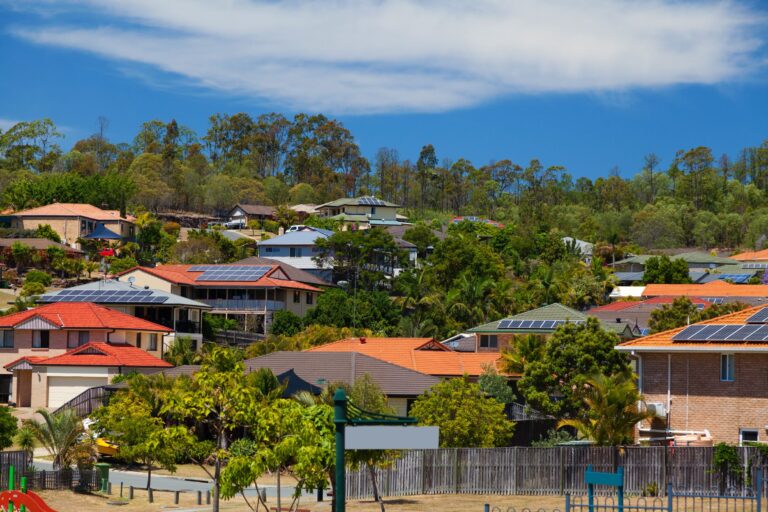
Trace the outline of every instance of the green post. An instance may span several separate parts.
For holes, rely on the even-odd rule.
[[[27,492],[27,476],[26,478],[25,476],[21,478],[21,491],[26,494]],[[22,504],[20,511],[21,512],[26,512],[26,506]]]
[[[13,489],[14,491],[15,483],[15,469],[13,465],[9,465],[9,485],[8,490],[12,491]],[[15,510],[14,505],[12,501],[9,501],[8,508],[8,510],[12,511]]]
[[[345,481],[346,477],[345,468],[345,426],[347,422],[347,399],[346,394],[343,388],[338,388],[334,395],[334,420],[336,431],[335,439],[336,447],[335,487],[334,496],[336,505],[335,512],[345,512],[345,502],[346,490]]]

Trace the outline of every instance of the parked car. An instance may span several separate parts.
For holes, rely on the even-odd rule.
[[[243,229],[247,226],[246,225],[245,219],[238,219],[230,221],[224,223],[223,226],[230,229]]]
[[[285,231],[286,233],[293,232],[301,231],[307,227],[304,225],[292,225]]]

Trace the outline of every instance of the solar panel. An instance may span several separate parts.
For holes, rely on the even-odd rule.
[[[745,263],[741,265],[743,269],[756,269],[754,270],[763,269],[768,269],[768,263]]]
[[[742,341],[765,341],[768,337],[768,326],[764,325],[757,325],[758,329],[754,332],[748,335],[744,336]]]
[[[385,204],[383,201],[377,198],[369,196],[364,196],[359,199],[359,204],[369,206],[384,206]]]
[[[703,330],[706,326],[689,326],[679,333],[672,337],[673,341],[688,341],[694,339],[699,332]]]
[[[727,340],[729,336],[735,333],[744,326],[741,325],[726,325],[722,326],[714,326],[720,328],[718,329],[707,336],[706,341],[723,341]]]
[[[748,323],[754,323],[763,324],[768,323],[768,308],[763,308],[758,311],[749,317],[746,321]]]
[[[195,281],[256,281],[265,275],[272,267],[270,266],[248,266],[244,267],[219,267],[215,270],[208,270],[203,272],[203,274],[197,277]]]
[[[760,325],[744,325],[746,326],[741,326],[738,330],[726,338],[726,341],[741,341],[746,337],[758,331],[762,326]]]
[[[510,320],[501,320],[498,325],[498,328],[501,329],[508,329],[511,322]]]

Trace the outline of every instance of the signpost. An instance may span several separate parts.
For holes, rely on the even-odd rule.
[[[336,458],[334,495],[336,504],[335,512],[345,512],[346,480],[345,449],[372,449],[376,450],[393,449],[437,449],[439,444],[439,427],[415,427],[416,418],[395,416],[365,411],[348,402],[346,394],[342,388],[338,388],[334,395],[334,421],[336,429]]]

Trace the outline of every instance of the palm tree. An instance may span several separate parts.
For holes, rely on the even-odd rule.
[[[38,443],[45,448],[53,457],[53,463],[54,469],[61,469],[70,468],[73,464],[80,463],[90,460],[93,455],[93,444],[84,427],[82,421],[72,409],[66,409],[54,414],[42,408],[35,411],[43,418],[43,422],[33,419],[24,420],[23,428],[30,429]]]
[[[505,371],[514,374],[524,374],[527,364],[541,357],[544,346],[544,342],[541,336],[533,334],[527,335],[516,336],[513,344],[509,349],[502,352],[502,363]]]
[[[608,376],[601,374],[596,375],[587,380],[583,400],[586,407],[585,413],[580,417],[561,420],[558,424],[558,428],[569,426],[575,428],[580,436],[588,438],[602,446],[614,446],[628,444],[633,441],[635,425],[640,422],[653,416],[645,407],[643,400],[635,385],[634,376],[630,374],[619,373],[614,375]]]

